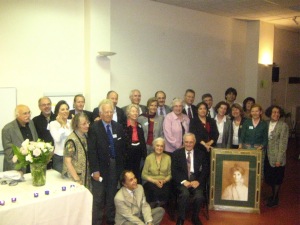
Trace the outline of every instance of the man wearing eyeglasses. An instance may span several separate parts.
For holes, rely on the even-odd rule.
[[[38,106],[41,111],[40,115],[37,116],[33,118],[33,120],[38,136],[38,138],[46,142],[50,142],[54,145],[54,141],[50,133],[49,126],[50,122],[56,120],[56,116],[55,115],[52,111],[52,103],[49,97],[41,97],[38,102]],[[51,169],[52,167],[52,158],[51,160],[47,165],[47,169]]]
[[[38,137],[33,121],[30,120],[31,116],[31,112],[28,106],[24,105],[17,105],[15,111],[16,119],[9,123],[5,125],[2,131],[2,140],[4,151],[4,156],[3,171],[14,170],[14,163],[12,162],[13,154],[12,145],[20,147],[24,140],[29,139],[29,141],[37,141]],[[21,170],[24,172],[29,172],[29,168]]]

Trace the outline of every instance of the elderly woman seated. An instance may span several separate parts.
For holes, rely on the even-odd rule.
[[[148,155],[145,161],[144,167],[142,173],[142,178],[145,182],[144,187],[147,201],[150,203],[151,207],[160,206],[164,204],[169,198],[170,189],[171,171],[171,157],[167,154],[163,153],[165,145],[164,139],[159,137],[153,141],[153,146],[154,152]]]

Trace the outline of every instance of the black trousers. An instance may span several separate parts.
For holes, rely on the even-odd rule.
[[[129,149],[128,148],[126,153],[127,155],[125,162],[125,169],[128,170],[132,170],[135,175],[137,179],[139,184],[141,184],[141,169],[140,165],[142,156],[142,150],[140,145],[136,145],[138,146],[131,146]]]
[[[102,182],[96,181],[92,178],[92,188],[93,200],[92,223],[94,225],[101,225],[104,212],[104,207],[106,210],[106,217],[107,221],[112,222],[114,221],[115,215],[114,197],[117,192],[118,179],[116,171],[116,164],[115,159],[110,159],[109,173],[106,179],[102,179],[104,180]]]
[[[199,212],[200,212],[201,206],[205,198],[203,194],[203,190],[199,187],[195,188],[187,188],[183,185],[182,185],[178,187],[178,200],[177,198],[178,204],[178,216],[182,219],[184,220],[186,215],[186,210],[187,210],[189,206],[190,198],[191,196],[193,199],[192,203],[193,205],[193,216],[198,216]]]

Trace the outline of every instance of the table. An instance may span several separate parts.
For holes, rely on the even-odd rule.
[[[88,225],[92,223],[92,195],[89,190],[83,186],[69,180],[61,178],[61,174],[54,170],[47,170],[46,177],[46,182],[45,186],[39,187],[35,187],[32,185],[31,174],[24,174],[25,182],[20,182],[17,186],[0,185],[0,200],[5,200],[5,205],[0,207],[0,225],[57,225]],[[16,198],[16,202],[14,204],[10,198]],[[62,191],[62,187],[66,187],[66,191]],[[49,191],[49,195],[45,195],[45,191]],[[38,193],[38,197],[34,197],[34,193]]]

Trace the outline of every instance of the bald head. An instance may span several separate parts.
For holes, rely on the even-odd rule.
[[[28,106],[24,105],[17,105],[15,110],[15,114],[16,118],[21,125],[24,126],[25,126],[25,124],[29,122],[31,117],[31,112]]]

